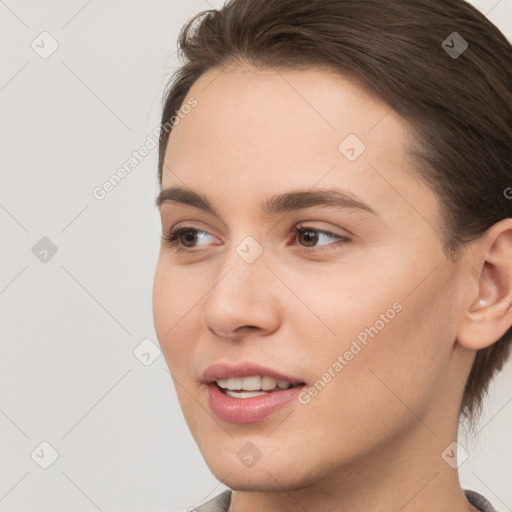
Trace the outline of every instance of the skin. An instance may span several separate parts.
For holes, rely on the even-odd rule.
[[[156,333],[172,376],[187,424],[213,475],[234,491],[230,511],[390,511],[471,510],[458,481],[458,473],[440,455],[457,437],[458,405],[476,350],[494,343],[512,323],[512,219],[503,220],[462,250],[456,262],[446,257],[440,239],[441,226],[437,197],[411,170],[407,154],[409,127],[387,104],[351,79],[322,70],[258,70],[247,66],[206,72],[191,88],[187,97],[195,97],[199,104],[172,129],[165,157],[163,188],[180,185],[205,195],[218,211],[220,218],[191,206],[165,202],[160,209],[163,235],[179,224],[207,231],[185,254],[162,244],[154,280],[153,308]],[[263,421],[244,424],[227,423],[212,415],[201,373],[213,363],[250,361],[278,369],[312,386],[365,328],[372,325],[397,301],[403,308],[306,406],[294,400]],[[378,217],[362,210],[314,207],[285,214],[264,214],[258,204],[273,193],[334,187],[353,193],[379,213]],[[323,235],[308,253],[308,240],[292,231],[298,223],[350,237],[351,242],[342,243]],[[352,163],[338,150],[339,143],[352,132],[365,143],[366,150]],[[248,235],[257,240],[264,251],[253,263],[246,263],[235,250]],[[263,454],[252,468],[244,467],[236,453],[249,441]]]

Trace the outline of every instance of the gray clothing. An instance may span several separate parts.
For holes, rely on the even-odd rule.
[[[189,512],[227,512],[229,508],[232,492],[231,490],[227,490],[197,508],[189,508]],[[496,510],[488,500],[477,492],[470,490],[464,490],[465,495],[470,504],[476,507],[483,512],[497,512]]]

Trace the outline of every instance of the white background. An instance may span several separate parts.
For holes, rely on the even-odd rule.
[[[201,0],[103,1],[95,0],[0,0],[0,44],[1,158],[0,219],[2,238],[0,254],[1,355],[0,360],[0,511],[172,511],[199,504],[224,490],[209,471],[186,426],[162,355],[146,367],[132,354],[135,347],[146,337],[156,342],[151,305],[152,282],[159,246],[159,218],[152,204],[157,191],[157,152],[156,148],[102,201],[93,198],[92,190],[106,181],[143,143],[159,122],[163,86],[177,63],[175,47],[179,29],[194,13],[217,5]],[[512,510],[511,468],[512,464],[512,363],[508,365],[491,390],[478,444],[466,447],[471,456],[461,467],[461,485],[485,494],[500,511]],[[512,40],[512,0],[473,2]],[[49,32],[60,46],[48,59],[42,59],[30,46],[43,30]],[[44,440],[58,451],[58,459],[47,469],[42,469],[31,456]],[[48,237],[59,251],[44,264],[31,251],[42,237]]]

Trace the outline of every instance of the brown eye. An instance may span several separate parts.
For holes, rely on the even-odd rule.
[[[319,238],[318,233],[314,230],[308,229],[304,229],[302,230],[297,230],[298,239],[300,240],[302,238],[306,246],[310,247],[316,245],[317,242]]]
[[[179,228],[174,228],[170,230],[168,237],[161,236],[162,242],[166,245],[178,251],[191,251],[194,247],[198,247],[205,244],[196,245],[196,243],[206,236],[212,236],[208,232],[192,227],[183,227]]]
[[[307,250],[311,249],[317,252],[322,252],[322,249],[315,249],[318,247],[328,246],[329,248],[334,245],[338,245],[342,243],[350,242],[351,240],[347,237],[328,231],[308,226],[296,226],[294,229],[296,237],[299,241],[299,245],[303,246]],[[334,242],[328,243],[318,243],[330,238],[334,240]]]
[[[189,247],[193,247],[195,241],[197,237],[198,230],[186,228],[186,229],[181,230],[177,233],[176,238],[182,242],[184,246]]]

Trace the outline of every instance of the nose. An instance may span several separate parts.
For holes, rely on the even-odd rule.
[[[274,274],[267,268],[265,254],[261,254],[255,261],[248,262],[233,249],[225,259],[210,290],[206,296],[201,314],[201,324],[215,335],[226,339],[237,340],[248,335],[255,336],[264,336],[272,333],[277,329],[280,321],[277,292],[279,283]]]

